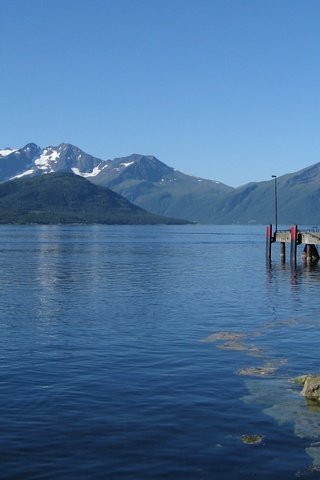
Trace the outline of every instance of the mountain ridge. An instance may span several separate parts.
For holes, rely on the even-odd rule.
[[[57,147],[49,146],[42,149],[32,142],[21,149],[11,149],[7,147],[0,151],[0,181],[57,172],[69,172],[83,177],[96,185],[109,188],[125,197],[134,204],[155,214],[185,219],[192,222],[221,224],[232,223],[269,223],[274,216],[274,180],[267,180],[260,182],[253,182],[234,188],[217,181],[188,175],[165,164],[152,155],[133,154],[125,157],[104,160],[93,156],[70,144],[62,143]],[[316,163],[296,172],[286,174],[278,177],[279,211],[279,220],[285,223],[320,223],[319,205],[320,191],[320,163]]]

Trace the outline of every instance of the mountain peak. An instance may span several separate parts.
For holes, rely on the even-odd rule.
[[[22,151],[23,150],[32,149],[41,148],[38,145],[32,142],[27,144],[23,147]]]
[[[117,158],[112,161],[113,171],[118,178],[117,183],[120,178],[130,178],[150,182],[159,182],[165,176],[173,172],[175,170],[159,160],[154,156],[150,155],[132,154],[126,157]]]

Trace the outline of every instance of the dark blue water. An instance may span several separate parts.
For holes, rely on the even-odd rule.
[[[277,251],[271,270],[265,266],[264,227],[164,226],[133,227],[31,226],[26,227],[2,226],[0,230],[1,287],[0,292],[0,477],[11,479],[152,479],[184,480],[213,479],[224,480],[320,478],[320,412],[307,406],[292,378],[302,374],[320,372],[319,325],[319,300],[320,266],[299,265],[294,271],[278,262]],[[242,435],[260,435],[260,444],[246,444]]]

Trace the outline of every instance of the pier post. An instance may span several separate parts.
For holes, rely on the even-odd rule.
[[[296,266],[297,249],[298,239],[298,229],[297,225],[293,225],[291,228],[290,233],[291,231],[291,244],[290,261],[292,266]]]
[[[269,264],[271,263],[271,247],[273,239],[272,234],[272,224],[270,224],[267,226],[266,233],[266,259]]]
[[[320,257],[319,258],[319,253],[317,248],[316,245],[312,245],[312,260],[316,262],[318,262]]]
[[[318,262],[319,260],[319,254],[316,245],[312,244],[306,244],[303,251],[302,256],[302,260],[310,262]]]
[[[307,261],[311,261],[312,259],[312,251],[311,246],[312,245],[308,244],[306,246],[306,259]]]
[[[281,263],[285,263],[286,257],[286,246],[285,242],[281,242],[280,245],[280,257]]]

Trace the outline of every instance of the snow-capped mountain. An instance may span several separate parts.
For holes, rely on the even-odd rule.
[[[0,150],[0,182],[26,176],[32,176],[58,172],[72,172],[103,186],[116,185],[128,180],[143,181],[163,186],[170,183],[186,183],[196,185],[202,183],[211,187],[214,185],[218,188],[229,188],[219,182],[199,178],[184,174],[165,164],[152,155],[133,154],[129,156],[117,158],[113,160],[103,160],[86,153],[77,147],[70,144],[63,143],[56,147],[49,146],[42,149],[34,143],[30,143],[20,149],[7,148]]]
[[[250,183],[235,189],[220,182],[187,175],[163,163],[153,156],[136,154],[112,160],[100,159],[86,153],[74,146],[64,143],[56,147],[50,146],[42,149],[32,142],[21,148],[0,148],[0,182],[20,178],[32,181],[34,177],[49,173],[68,172],[84,177],[95,185],[107,187],[123,196],[136,205],[156,214],[203,223],[269,223],[273,217],[274,181]],[[279,177],[278,184],[281,194],[281,201],[279,207],[279,218],[282,223],[309,223],[314,225],[319,223],[320,189],[320,162],[300,171]]]
[[[12,177],[29,169],[29,167],[32,163],[35,158],[41,153],[41,148],[33,143],[29,143],[24,148],[18,149],[7,148],[0,150],[0,181],[8,180]]]
[[[0,151],[0,181],[11,180],[11,179],[50,173],[61,172],[72,172],[86,178],[101,177],[96,183],[103,184],[112,181],[128,169],[130,177],[142,180],[155,181],[159,180],[166,174],[175,170],[167,166],[152,156],[147,156],[134,154],[128,157],[121,158],[117,158],[113,160],[102,160],[86,153],[77,147],[69,144],[63,143],[56,147],[52,146],[48,146],[43,149],[32,143],[31,143],[20,149],[6,148]]]
[[[102,167],[108,163],[85,153],[77,147],[63,143],[57,147],[49,146],[42,149],[34,144],[29,144],[21,149],[12,149],[8,148],[0,150],[0,181],[26,176],[30,176],[58,172],[73,172],[84,177],[97,175]],[[10,169],[1,169],[4,164],[12,166]]]
[[[42,149],[33,142],[20,149],[14,148],[5,148],[0,151],[0,182],[58,172],[69,172],[86,178],[96,185],[107,187],[124,196],[130,201],[143,208],[157,214],[205,222],[208,217],[212,218],[213,212],[212,207],[221,196],[234,190],[220,182],[187,175],[163,163],[153,156],[134,154],[127,157],[117,158],[113,160],[99,159],[84,152],[77,147],[69,144],[63,143],[56,147],[49,146]]]

